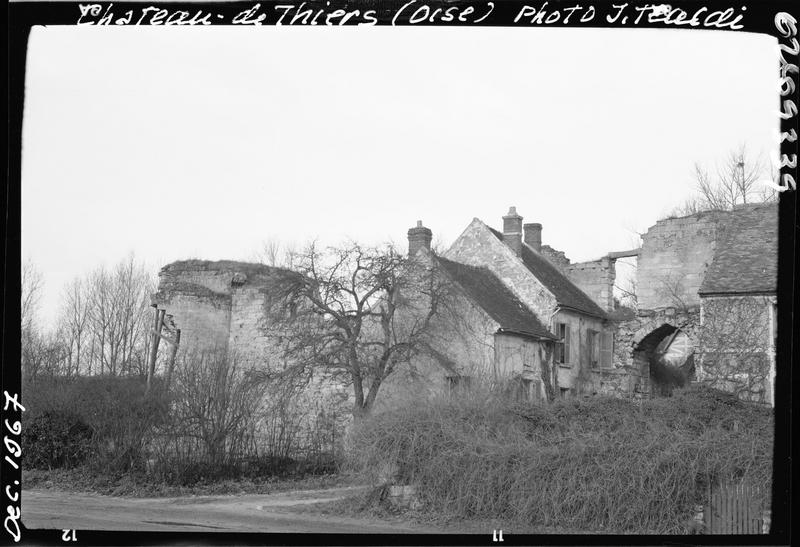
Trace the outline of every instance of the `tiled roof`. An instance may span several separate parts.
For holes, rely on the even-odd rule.
[[[521,257],[523,262],[527,268],[555,297],[559,305],[601,318],[606,318],[605,312],[593,300],[571,281],[555,266],[542,255],[531,249],[528,245],[523,243]],[[502,233],[490,228],[494,235],[499,239],[503,239]]]
[[[437,257],[438,262],[453,281],[463,288],[469,299],[482,309],[504,329],[541,338],[555,339],[556,338],[539,320],[536,315],[505,286],[488,268],[472,266]]]
[[[722,224],[723,232],[717,243],[713,260],[707,270],[699,294],[728,294],[773,293],[777,290],[778,233],[778,212],[776,204],[757,204],[746,206],[731,212]]]

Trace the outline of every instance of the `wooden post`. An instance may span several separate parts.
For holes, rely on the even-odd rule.
[[[155,315],[154,326],[152,334],[152,342],[150,356],[147,369],[147,376],[146,391],[149,392],[154,374],[158,348],[161,336],[161,330],[163,323],[163,317],[166,310],[160,310],[154,306],[155,310]]]

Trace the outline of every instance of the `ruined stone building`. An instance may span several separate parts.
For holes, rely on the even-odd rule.
[[[220,261],[186,260],[171,263],[160,270],[158,290],[152,299],[153,305],[167,312],[181,331],[181,346],[189,352],[218,351],[224,353],[231,352],[244,359],[267,361],[274,358],[260,323],[264,313],[263,308],[264,298],[281,278],[287,274],[286,270],[263,265],[232,261]]]
[[[601,392],[618,392],[665,393],[675,386],[695,379],[734,392],[745,399],[773,403],[775,310],[777,306],[777,204],[753,204],[739,207],[732,211],[713,211],[657,221],[642,237],[642,245],[637,251],[637,309],[627,314],[615,314],[616,325],[613,374],[600,374],[595,388]]]
[[[390,403],[394,397],[458,390],[477,378],[513,379],[517,395],[531,400],[598,394],[640,398],[667,392],[688,380],[703,380],[752,400],[771,402],[774,376],[774,340],[777,257],[777,206],[752,205],[728,212],[709,212],[658,221],[643,235],[641,248],[610,252],[593,261],[572,263],[563,252],[542,243],[542,225],[524,222],[513,206],[502,219],[502,231],[474,218],[441,257],[430,251],[431,231],[420,223],[408,231],[410,256],[426,262],[452,284],[458,297],[457,312],[439,323],[436,344],[407,371],[395,374],[381,389],[381,398]],[[255,362],[275,365],[280,359],[264,333],[264,304],[273,286],[289,271],[256,264],[191,260],[172,263],[161,270],[154,305],[170,314],[182,333],[182,347],[224,350]],[[615,261],[623,257],[637,257],[637,309],[621,309],[614,300]],[[346,414],[350,388],[318,378],[306,392],[306,409],[338,407]]]
[[[777,262],[777,205],[753,203],[730,211],[713,211],[659,221],[643,235],[641,248],[609,252],[597,260],[573,264],[564,252],[542,244],[542,226],[537,223],[524,224],[513,206],[504,218],[502,233],[475,218],[438,261],[476,306],[495,319],[495,324],[477,322],[493,339],[482,344],[492,352],[491,366],[533,383],[537,396],[547,393],[547,381],[560,396],[604,394],[635,397],[669,394],[674,387],[700,380],[749,400],[770,403],[774,400]],[[637,309],[620,308],[614,297],[615,262],[622,257],[636,257]],[[409,230],[410,248],[425,247],[424,226]],[[526,353],[542,356],[536,360],[508,344],[514,337],[537,349]],[[513,321],[501,311],[519,310]]]
[[[151,297],[153,306],[166,312],[181,331],[181,356],[189,363],[200,358],[220,358],[224,356],[235,361],[240,368],[256,367],[266,371],[283,366],[283,356],[271,341],[264,328],[266,302],[281,283],[294,273],[285,269],[252,263],[233,261],[184,260],[170,263],[159,271],[158,291]],[[263,427],[291,428],[301,444],[321,420],[333,423],[340,431],[349,418],[349,392],[347,387],[332,381],[323,375],[315,375],[301,393],[292,393],[290,401],[278,394],[266,391],[267,413],[280,414],[282,423],[276,425],[268,415],[261,423]]]

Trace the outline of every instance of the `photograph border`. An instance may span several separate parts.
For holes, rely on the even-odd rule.
[[[728,544],[789,544],[791,537],[792,473],[790,456],[797,459],[796,446],[790,443],[790,424],[794,415],[792,361],[796,361],[798,292],[795,264],[798,254],[797,191],[797,85],[800,48],[797,35],[797,6],[786,1],[765,1],[748,3],[679,1],[670,3],[666,11],[658,5],[632,12],[645,3],[537,1],[363,1],[307,1],[304,8],[320,14],[315,24],[364,25],[365,18],[328,18],[337,10],[374,10],[375,24],[383,26],[477,26],[547,28],[579,28],[720,30],[766,34],[777,38],[776,75],[780,74],[782,88],[776,91],[776,116],[781,117],[778,285],[778,341],[776,355],[775,434],[771,533],[761,536],[694,536],[690,539],[679,536],[528,536],[505,534],[504,543],[549,545],[579,543],[592,545],[647,544],[674,542],[707,545]],[[181,25],[294,25],[313,24],[308,18],[293,23],[272,7],[302,2],[261,1],[237,2],[13,2],[9,3],[9,140],[4,283],[3,368],[2,372],[4,456],[2,460],[2,494],[5,502],[4,543],[65,544],[63,530],[25,529],[20,462],[25,460],[20,444],[22,410],[20,358],[21,180],[22,132],[27,46],[33,26],[106,24],[122,26]],[[76,530],[74,545],[232,544],[247,545],[282,544],[484,545],[492,542],[492,529],[483,534],[431,535],[322,534],[165,532]],[[596,10],[593,19],[584,22],[577,15],[565,22],[563,15],[549,22],[547,14],[578,4]],[[524,17],[519,16],[527,7],[535,10]],[[537,23],[535,13],[546,12]],[[444,19],[451,7],[452,20]]]

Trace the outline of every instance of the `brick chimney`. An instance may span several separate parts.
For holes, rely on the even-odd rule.
[[[522,241],[522,223],[523,217],[517,214],[516,208],[512,206],[503,218],[503,240],[517,255],[521,255]]]
[[[542,226],[540,223],[527,223],[523,225],[524,231],[524,240],[526,244],[538,252],[541,252],[542,236],[541,238]]]
[[[411,257],[415,256],[420,249],[424,248],[428,251],[430,251],[432,236],[432,231],[428,228],[423,226],[422,221],[417,221],[417,225],[407,231],[409,255]]]

